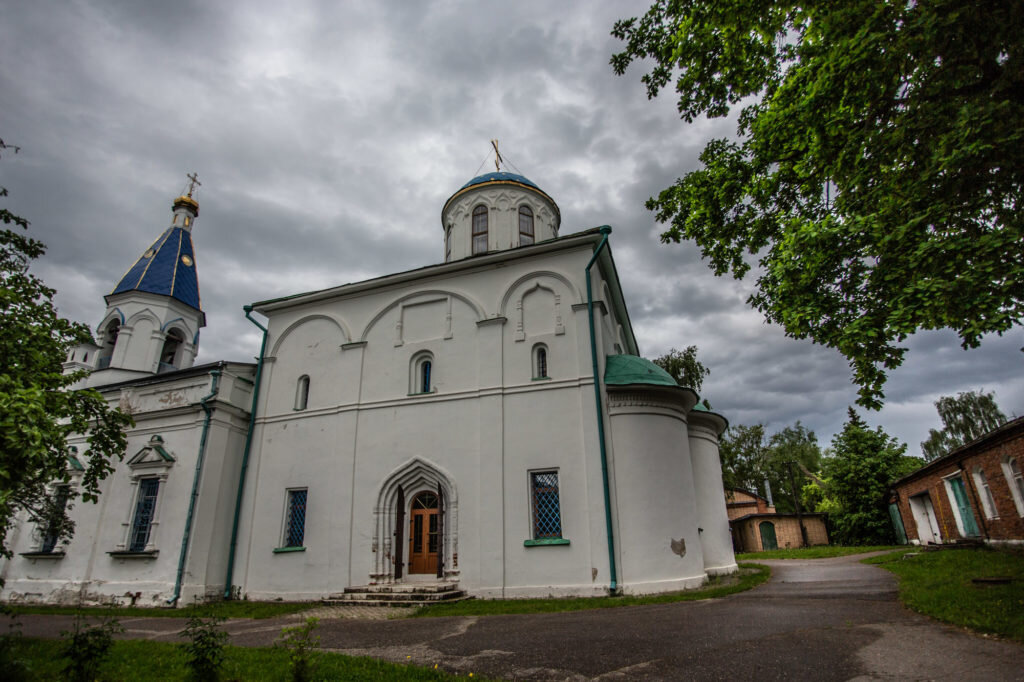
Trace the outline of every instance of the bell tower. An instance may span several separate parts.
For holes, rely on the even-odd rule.
[[[157,374],[192,367],[198,352],[199,332],[205,325],[205,315],[201,309],[196,258],[191,232],[199,213],[199,205],[193,195],[200,183],[194,173],[189,176],[188,190],[172,202],[172,222],[132,265],[105,299],[107,310],[98,328],[98,346],[88,364],[94,370],[86,385],[92,386],[125,380],[147,374]]]

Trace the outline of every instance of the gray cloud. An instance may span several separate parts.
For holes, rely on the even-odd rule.
[[[12,192],[4,206],[32,220],[32,233],[50,248],[35,270],[53,287],[63,314],[95,325],[104,311],[102,297],[169,221],[171,200],[184,188],[186,172],[199,171],[201,213],[194,232],[206,327],[199,360],[252,358],[260,338],[241,313],[242,305],[257,300],[355,281],[437,262],[442,257],[439,213],[444,200],[475,173],[497,137],[505,157],[558,201],[566,233],[604,224],[613,225],[612,245],[642,351],[650,357],[695,343],[712,371],[704,392],[733,423],[765,422],[774,429],[800,419],[826,441],[840,428],[855,394],[844,358],[826,348],[787,338],[744,304],[753,282],[713,277],[693,244],[661,245],[659,226],[643,203],[693,167],[707,139],[732,135],[734,119],[682,123],[671,96],[648,102],[636,66],[623,77],[614,76],[607,60],[622,46],[608,35],[615,19],[645,12],[646,2],[470,3],[447,1],[396,4],[364,2],[152,3],[38,0],[6,7],[0,30],[0,91],[3,95],[2,139],[24,149],[0,161],[0,183]],[[934,331],[912,337],[906,366],[892,373],[886,409],[867,418],[911,444],[911,451],[938,421],[931,403],[938,395],[979,388],[994,390],[1005,412],[1024,412],[1020,329],[971,351],[960,351],[953,334]]]

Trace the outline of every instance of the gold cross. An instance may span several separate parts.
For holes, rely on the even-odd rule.
[[[500,164],[503,160],[498,149],[498,140],[492,138],[491,143],[495,152],[495,161],[496,171],[500,172]]]
[[[197,173],[193,172],[192,174],[187,174],[186,177],[190,179],[190,185],[188,191],[187,196],[191,198],[194,190],[197,185],[201,186],[201,182],[198,180]]]

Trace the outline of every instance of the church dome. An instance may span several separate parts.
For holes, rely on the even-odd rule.
[[[474,177],[447,199],[442,210],[442,224],[445,234],[445,262],[476,255],[530,245],[557,237],[560,224],[560,211],[555,201],[535,183],[522,175],[499,170]]]

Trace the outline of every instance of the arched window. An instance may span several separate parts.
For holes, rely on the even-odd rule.
[[[547,349],[545,345],[541,344],[537,344],[533,350],[533,379],[544,379],[549,378],[548,369],[548,364]]]
[[[298,379],[296,391],[295,410],[305,410],[308,405],[310,383],[310,379],[308,375],[303,375]]]
[[[488,208],[483,205],[479,205],[474,208],[472,216],[472,255],[487,253],[488,249]]]
[[[452,225],[447,225],[445,232],[445,262],[451,261],[451,239]]]
[[[410,384],[409,393],[413,394],[430,393],[434,391],[433,357],[430,352],[421,352],[412,357],[410,369]]]
[[[528,245],[534,243],[534,218],[532,209],[528,206],[521,206],[519,210],[519,245]]]
[[[172,329],[167,335],[161,352],[158,372],[172,371],[178,368],[180,360],[180,352],[184,342],[184,338],[181,332],[176,329]]]
[[[113,355],[120,328],[120,322],[115,319],[110,322],[103,334],[102,345],[98,358],[98,369],[103,369],[109,366]],[[87,356],[83,361],[87,361]]]

